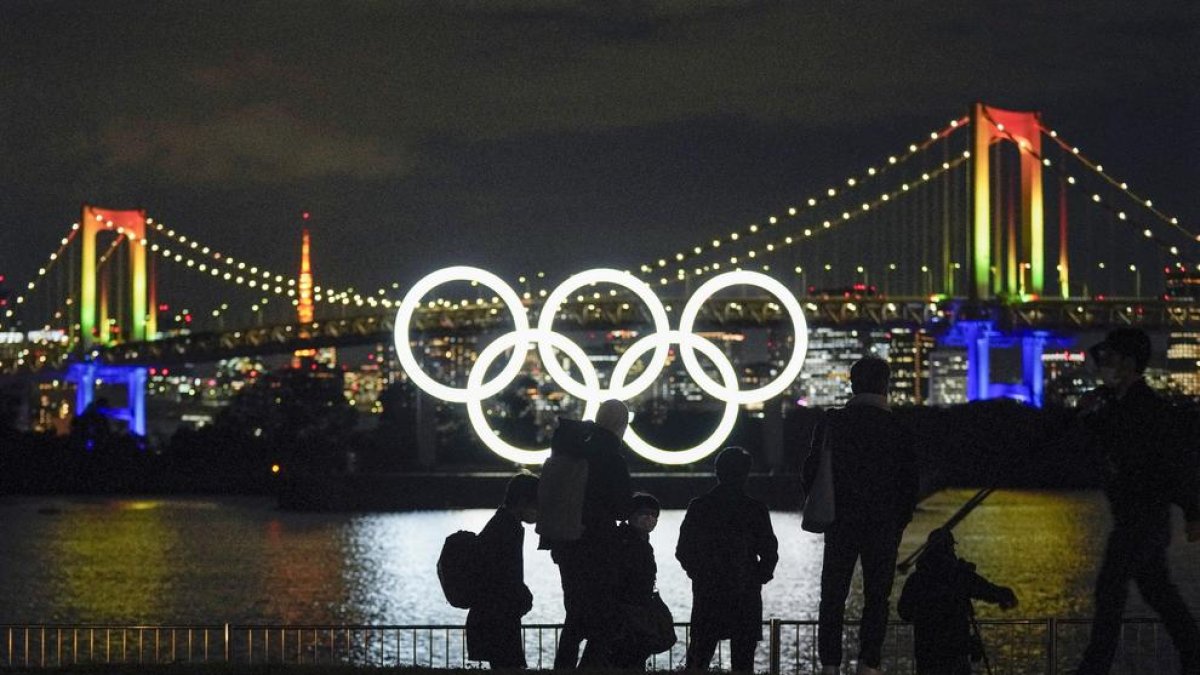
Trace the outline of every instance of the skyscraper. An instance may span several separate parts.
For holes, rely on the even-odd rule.
[[[929,353],[929,396],[926,403],[935,406],[949,406],[967,403],[967,375],[968,361],[966,349],[942,348]]]
[[[923,405],[929,396],[930,355],[936,346],[936,339],[921,328],[897,327],[889,330],[889,344],[887,356],[892,372],[890,397],[893,403],[901,405]]]
[[[842,405],[851,395],[849,372],[852,365],[864,355],[864,347],[858,330],[822,326],[810,330],[807,356],[800,377],[799,397],[810,407],[824,407]]]
[[[1200,395],[1200,331],[1177,330],[1170,332],[1168,337],[1167,368],[1171,384],[1183,394],[1195,397]]]

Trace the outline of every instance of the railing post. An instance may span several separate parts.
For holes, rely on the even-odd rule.
[[[230,625],[226,622],[224,625],[224,660],[226,664],[230,663]]]
[[[769,625],[770,636],[769,643],[769,675],[780,675],[781,669],[781,621],[777,618],[771,618]]]
[[[1057,675],[1057,619],[1054,617],[1049,617],[1047,625],[1047,638],[1048,644],[1046,653],[1047,655],[1047,671],[1048,675]]]

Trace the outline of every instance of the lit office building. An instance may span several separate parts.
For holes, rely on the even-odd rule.
[[[890,399],[895,405],[923,405],[929,394],[930,355],[936,346],[936,340],[922,329],[899,327],[890,330],[887,357],[891,370],[891,386]]]
[[[1200,396],[1200,331],[1173,331],[1168,335],[1167,370],[1174,389],[1185,395],[1195,397]]]
[[[949,406],[967,403],[967,377],[968,361],[966,349],[937,349],[929,353],[929,391],[928,404],[935,406]]]
[[[812,407],[825,407],[843,405],[851,396],[849,373],[851,366],[864,355],[864,347],[858,330],[828,327],[818,327],[810,330],[807,356],[800,377],[801,385],[797,393],[803,404]]]

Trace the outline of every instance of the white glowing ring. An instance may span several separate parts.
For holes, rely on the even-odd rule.
[[[514,348],[514,357],[522,362],[533,341],[549,352],[549,359],[543,356],[543,362],[548,363],[555,360],[552,348],[557,348],[566,354],[581,370],[586,387],[592,392],[600,392],[599,378],[594,367],[584,351],[579,345],[562,334],[541,330],[525,329],[504,334],[488,345],[479,355],[468,376],[467,389],[474,392],[481,391],[484,376],[494,360],[505,350]],[[512,445],[500,438],[490,426],[482,407],[482,397],[474,396],[467,403],[468,417],[476,433],[483,443],[498,456],[518,464],[541,464],[549,455],[550,449],[523,449]],[[586,399],[583,418],[594,418],[600,404],[599,395]]]
[[[718,347],[708,340],[695,334],[678,331],[666,331],[647,336],[633,344],[618,360],[612,375],[612,385],[614,389],[623,382],[631,367],[643,353],[652,347],[668,346],[672,343],[679,343],[690,352],[697,349],[713,362],[725,383],[736,391],[738,382],[736,373],[730,361]],[[644,458],[661,464],[674,465],[689,464],[705,458],[721,447],[730,434],[737,420],[738,404],[726,398],[724,413],[717,427],[706,440],[691,448],[680,450],[666,450],[653,446],[640,437],[631,427],[627,428],[623,438],[632,450]]]
[[[662,303],[649,286],[629,273],[614,269],[598,268],[579,273],[567,279],[553,290],[544,302],[538,321],[538,329],[553,333],[553,324],[562,303],[567,300],[570,294],[581,287],[604,283],[620,286],[633,292],[649,309],[656,333],[661,333],[669,330],[669,319]],[[627,400],[649,387],[665,367],[669,352],[669,343],[660,343],[643,372],[629,385],[617,388],[614,384],[604,397]],[[554,359],[548,342],[539,342],[539,354],[548,373],[565,391],[578,398],[589,400],[600,397],[599,391],[591,390],[571,377]]]
[[[705,302],[721,290],[738,285],[758,286],[776,296],[790,315],[793,323],[795,344],[791,360],[775,380],[757,389],[740,391],[735,387],[721,386],[709,377],[701,368],[689,341],[680,342],[680,353],[687,372],[705,392],[716,399],[739,404],[746,404],[762,402],[779,395],[796,379],[802,369],[807,349],[807,324],[802,310],[794,295],[780,282],[764,274],[744,270],[724,273],[709,280],[698,288],[685,306],[680,319],[680,333],[691,335],[700,310]]]
[[[701,285],[682,312],[679,330],[671,331],[664,307],[647,285],[626,273],[609,269],[590,270],[571,277],[552,292],[545,303],[536,329],[530,329],[527,313],[518,294],[499,277],[474,267],[449,267],[424,276],[404,297],[397,313],[394,330],[397,355],[406,373],[419,388],[443,400],[468,404],[468,416],[479,438],[496,454],[517,463],[533,464],[545,461],[548,449],[521,449],[502,441],[488,425],[481,403],[513,382],[523,365],[527,351],[536,343],[543,363],[549,373],[568,394],[585,401],[584,418],[594,417],[601,400],[612,398],[627,400],[645,391],[664,370],[670,345],[678,342],[684,367],[700,388],[726,405],[721,421],[709,438],[695,447],[682,450],[664,450],[650,445],[629,428],[624,438],[632,450],[649,460],[665,464],[685,464],[705,458],[721,446],[731,433],[739,405],[765,401],[782,393],[800,372],[808,348],[807,324],[798,300],[779,282],[758,272],[738,271],[722,274]],[[496,339],[481,352],[468,377],[467,387],[459,389],[438,383],[423,371],[411,351],[409,329],[422,297],[438,285],[453,281],[473,281],[489,287],[506,303],[516,329]],[[728,287],[741,284],[757,286],[775,295],[792,317],[795,343],[792,358],[774,382],[754,390],[739,391],[736,370],[718,346],[692,332],[701,307],[716,293]],[[596,370],[579,344],[551,329],[559,308],[574,289],[598,283],[617,284],[634,292],[648,307],[657,331],[636,341],[617,361],[609,388],[602,390]],[[511,359],[493,381],[483,382],[489,366],[506,349],[514,350]],[[558,361],[553,349],[562,351],[579,366],[584,382],[577,382]],[[624,380],[638,359],[651,349],[656,350],[644,372],[627,385]],[[719,384],[704,372],[694,351],[698,350],[715,365],[724,384]]]
[[[445,283],[456,281],[473,281],[492,289],[505,304],[512,317],[516,331],[527,331],[529,327],[528,317],[520,298],[514,290],[499,277],[482,269],[465,266],[456,266],[438,270],[424,277],[415,284],[402,299],[394,324],[394,332],[396,352],[402,368],[419,388],[436,397],[451,402],[464,403],[489,397],[503,390],[516,376],[524,364],[524,350],[515,350],[511,360],[493,380],[487,383],[477,382],[478,389],[451,387],[438,382],[425,373],[411,351],[409,332],[412,316],[420,305],[421,298],[434,288]]]

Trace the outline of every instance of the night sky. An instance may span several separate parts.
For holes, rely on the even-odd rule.
[[[776,213],[961,116],[975,99],[1014,109],[1039,109],[1051,126],[1191,229],[1200,225],[1196,188],[1200,183],[1200,3],[869,2],[865,3],[553,1],[413,2],[394,1],[190,2],[4,0],[0,19],[0,275],[27,280],[79,214],[79,203],[141,208],[188,235],[245,260],[296,273],[300,211],[311,211],[318,283],[367,289],[412,280],[441,265],[471,262],[510,277],[542,268],[556,276],[597,264],[628,267]]]

